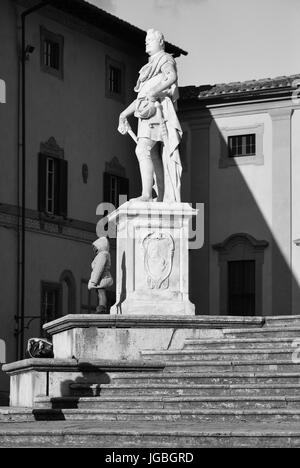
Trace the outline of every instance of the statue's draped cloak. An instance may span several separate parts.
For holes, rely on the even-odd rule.
[[[182,137],[182,130],[174,107],[179,96],[177,83],[174,83],[171,87],[160,93],[159,98],[162,107],[163,119],[165,123],[167,134],[165,138],[161,137],[160,141],[164,142],[163,147],[162,157],[164,168],[165,187],[164,202],[181,202],[180,194],[182,167],[178,148]],[[142,99],[156,84],[161,83],[164,79],[163,66],[170,62],[176,69],[176,63],[173,57],[163,51],[150,58],[148,63],[140,70],[139,78],[135,90],[138,94],[137,100]],[[157,110],[154,116],[146,120],[149,126],[153,126],[161,124],[161,120]]]

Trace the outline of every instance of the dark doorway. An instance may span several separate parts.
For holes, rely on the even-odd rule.
[[[240,261],[228,261],[228,315],[233,316],[254,316],[256,312],[255,307],[255,260]]]

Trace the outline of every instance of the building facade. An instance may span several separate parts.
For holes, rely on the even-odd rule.
[[[208,313],[212,315],[274,315],[297,314],[300,306],[300,251],[298,246],[300,237],[299,210],[300,191],[299,178],[299,125],[300,121],[299,92],[299,75],[223,85],[182,88],[181,93],[180,118],[186,131],[186,142],[190,179],[190,201],[205,203],[205,243],[203,249],[191,253],[191,282],[192,298],[198,307],[198,313]]]
[[[6,103],[0,105],[0,152],[2,169],[0,173],[0,209],[1,307],[0,348],[1,360],[12,361],[22,358],[28,338],[42,335],[42,324],[67,313],[89,313],[94,311],[97,303],[96,295],[88,292],[87,287],[93,255],[91,244],[96,238],[96,207],[104,201],[117,205],[119,195],[136,196],[140,191],[139,172],[132,140],[117,133],[119,113],[135,98],[133,90],[139,70],[146,60],[144,32],[81,0],[51,1],[36,10],[37,1],[2,0],[0,4],[0,57],[1,97],[6,92]],[[0,371],[0,395],[7,394],[8,380]],[[167,43],[168,51],[176,56],[185,52]],[[114,288],[108,293],[110,303],[114,303]],[[115,265],[115,250],[112,244],[112,265]],[[26,40],[22,44],[22,31]]]

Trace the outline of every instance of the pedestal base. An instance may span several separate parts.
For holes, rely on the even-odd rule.
[[[129,201],[108,216],[109,223],[115,223],[117,227],[117,247],[116,292],[117,302],[111,309],[111,314],[166,316],[195,315],[195,308],[189,299],[189,246],[190,222],[197,213],[188,203],[164,203]]]

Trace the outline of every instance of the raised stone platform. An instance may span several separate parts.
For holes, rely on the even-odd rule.
[[[53,398],[70,395],[70,384],[78,383],[93,384],[99,384],[110,383],[114,376],[121,373],[136,372],[155,372],[164,368],[164,364],[152,362],[138,361],[121,361],[121,362],[105,360],[98,361],[69,359],[64,360],[60,359],[27,359],[2,366],[2,370],[10,375],[10,406],[17,407],[33,407],[36,397],[49,397]]]
[[[260,327],[264,324],[264,319],[260,317],[174,316],[154,316],[134,315],[130,316],[118,315],[68,315],[45,325],[44,329],[53,337],[54,355],[56,359],[107,359],[117,361],[121,359],[140,359],[142,351],[151,350],[181,350],[187,338],[194,339],[208,337],[222,337],[222,330],[228,328],[237,328]]]

